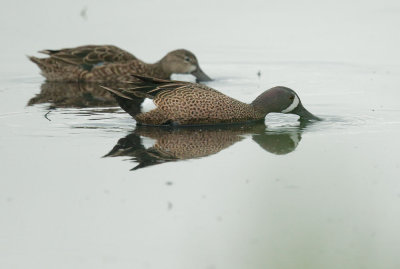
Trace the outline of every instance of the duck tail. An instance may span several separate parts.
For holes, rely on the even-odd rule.
[[[138,97],[134,92],[130,92],[121,88],[114,88],[103,86],[101,85],[102,88],[112,93],[116,100],[118,104],[123,110],[129,114],[135,119],[137,115],[141,113],[141,104],[143,103],[144,99],[145,98]]]
[[[39,58],[32,56],[27,56],[29,60],[36,64],[39,68],[41,71],[43,76],[47,77],[46,75],[52,65],[48,62],[48,58]]]
[[[58,50],[51,50],[45,49],[47,50],[42,50],[37,52],[48,55],[54,54],[60,51]]]
[[[28,59],[39,66],[42,64],[41,61],[41,59],[33,56],[29,56],[28,54],[27,58],[28,56]]]

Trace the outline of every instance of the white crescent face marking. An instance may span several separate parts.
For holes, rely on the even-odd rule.
[[[288,113],[292,111],[298,106],[299,102],[300,102],[298,97],[297,96],[296,94],[295,97],[291,105],[285,109],[280,112],[284,113]]]
[[[154,103],[152,99],[147,98],[146,97],[144,101],[141,105],[141,112],[144,113],[148,112],[156,108],[156,105]]]

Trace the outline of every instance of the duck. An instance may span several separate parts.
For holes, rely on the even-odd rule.
[[[40,58],[32,56],[27,57],[40,68],[42,74],[48,81],[71,82],[119,82],[133,79],[130,75],[132,73],[164,79],[169,79],[173,73],[182,74],[191,74],[196,77],[196,81],[211,81],[211,78],[203,72],[195,55],[191,52],[185,49],[179,49],[169,52],[160,60],[152,64],[146,63],[140,60],[130,53],[116,46],[110,45],[86,45],[73,48],[67,48],[56,50],[43,50],[38,52],[50,56],[46,58]]]
[[[100,86],[113,93],[120,107],[132,116],[136,121],[136,125],[163,126],[180,126],[234,124],[251,123],[264,121],[267,114],[274,112],[279,113],[289,113],[299,115],[301,121],[317,121],[321,119],[311,113],[303,106],[299,96],[294,90],[283,86],[274,87],[263,92],[252,102],[248,104],[235,99],[224,94],[206,85],[188,82],[166,80],[154,78],[133,74],[134,80],[127,85],[132,85],[124,88],[112,88],[105,86]],[[132,103],[137,98],[145,98],[151,100],[155,107],[149,111],[142,111],[137,114],[137,110],[131,111]]]

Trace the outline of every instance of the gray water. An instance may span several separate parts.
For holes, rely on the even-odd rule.
[[[0,16],[3,38],[0,71],[0,164],[0,268],[230,268],[400,268],[400,222],[400,123],[399,88],[400,84],[399,41],[400,6],[396,1],[351,3],[340,1],[335,3],[291,2],[284,3],[259,1],[233,2],[114,2],[68,1],[56,4],[50,1],[23,3],[5,1]],[[204,71],[215,80],[208,85],[242,101],[250,102],[264,90],[277,85],[288,86],[297,91],[305,107],[324,121],[301,125],[294,115],[270,114],[263,125],[180,129],[137,128],[133,119],[113,104],[113,99],[78,93],[81,89],[63,85],[61,89],[44,82],[37,68],[24,56],[42,49],[90,44],[110,43],[123,47],[148,62],[156,61],[169,50],[182,47],[192,50],[197,56]],[[193,80],[192,76],[176,75],[176,79]]]

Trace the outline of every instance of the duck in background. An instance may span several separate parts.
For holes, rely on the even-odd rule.
[[[72,48],[68,48],[57,50],[43,50],[39,52],[50,56],[46,58],[38,58],[33,56],[29,56],[30,60],[38,65],[41,70],[43,76],[49,81],[74,82],[106,82],[125,81],[132,80],[131,73],[138,74],[163,79],[169,79],[173,73],[182,74],[191,74],[196,77],[196,81],[211,81],[211,78],[204,73],[200,67],[196,56],[190,51],[183,49],[173,50],[156,63],[150,64],[143,62],[130,53],[115,46],[109,45],[89,45]]]

